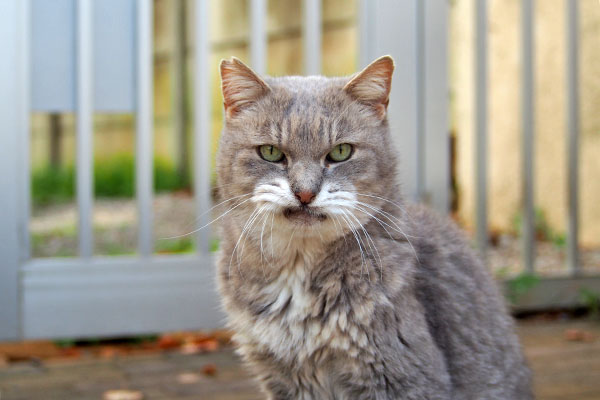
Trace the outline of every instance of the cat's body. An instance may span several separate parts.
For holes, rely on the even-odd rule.
[[[239,350],[272,399],[531,399],[529,376],[509,317],[491,277],[469,248],[458,229],[420,207],[405,205],[396,184],[396,160],[390,141],[385,112],[393,63],[389,58],[381,58],[348,83],[349,78],[285,78],[262,80],[236,60],[222,62],[223,86],[227,119],[217,160],[220,194],[230,209],[222,218],[222,246],[218,264],[220,289]],[[331,149],[350,143],[352,154],[342,161],[333,161]],[[284,155],[277,161],[262,150],[264,145],[276,146]]]

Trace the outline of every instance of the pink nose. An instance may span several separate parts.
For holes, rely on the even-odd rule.
[[[315,196],[314,192],[308,191],[301,191],[295,193],[296,198],[298,198],[301,203],[304,204],[308,204],[314,200]]]

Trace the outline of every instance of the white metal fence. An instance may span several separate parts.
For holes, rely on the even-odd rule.
[[[152,0],[5,0],[0,3],[0,39],[4,56],[0,68],[0,339],[114,335],[216,327],[222,322],[214,287],[213,261],[209,251],[209,230],[198,232],[195,255],[154,255],[152,237],[152,169],[153,139]],[[361,67],[382,54],[391,54],[397,62],[390,104],[390,122],[400,155],[405,193],[413,199],[424,199],[443,213],[449,208],[449,157],[447,67],[448,5],[446,1],[394,0],[359,0],[359,51]],[[42,259],[31,258],[29,240],[30,194],[29,123],[32,111],[77,112],[77,154],[76,158],[79,257]],[[100,258],[92,255],[93,164],[92,117],[95,112],[134,112],[136,117],[136,194],[139,216],[138,255]],[[577,236],[578,184],[578,19],[577,0],[566,0],[567,41],[568,145],[568,261],[570,276],[543,280],[519,301],[528,308],[574,304],[580,287],[600,288],[600,278],[581,275],[578,260]],[[199,227],[209,222],[210,194],[210,61],[209,14],[210,0],[196,0],[193,4],[195,26],[194,109],[194,192]],[[533,53],[534,0],[523,0],[522,29],[523,78],[522,82],[523,166],[523,263],[534,272],[533,131]],[[487,26],[487,0],[476,0],[476,145],[477,227],[476,242],[483,251],[487,245]],[[321,63],[321,0],[304,0],[304,57],[306,74],[319,74]],[[260,74],[266,71],[267,36],[266,29],[267,0],[250,0],[250,44],[251,64]]]
[[[542,308],[572,306],[578,303],[581,289],[585,288],[600,293],[600,277],[584,275],[579,258],[578,236],[579,214],[579,97],[579,0],[565,0],[564,5],[566,55],[564,59],[566,75],[567,128],[565,135],[567,154],[567,216],[567,276],[544,278],[519,299],[518,306],[523,309],[538,309]],[[522,191],[522,251],[523,263],[528,273],[535,273],[535,245],[534,172],[534,144],[535,46],[534,38],[535,18],[535,0],[521,0],[521,123],[522,131],[521,154],[523,170],[520,180]],[[476,244],[485,256],[488,245],[487,206],[487,183],[488,91],[488,0],[475,0],[475,88],[475,152],[474,159],[476,167]]]
[[[213,259],[209,253],[209,231],[203,230],[197,234],[197,254],[182,256],[153,255],[152,234],[153,91],[152,86],[152,0],[5,0],[0,3],[0,40],[6,58],[0,64],[0,122],[2,126],[0,168],[0,339],[47,337],[77,337],[131,334],[172,330],[216,327],[223,323],[215,292]],[[447,5],[445,1],[389,0],[360,0],[360,65],[384,54],[391,54],[397,62],[389,116],[401,154],[406,192],[413,198],[426,197],[440,210],[447,210],[449,182],[449,153],[447,127]],[[32,259],[29,242],[30,194],[29,124],[31,111],[75,112],[77,119],[76,196],[79,220],[78,227],[79,256],[70,258]],[[139,217],[138,255],[100,258],[92,255],[93,163],[92,119],[95,111],[136,113],[136,194]],[[199,226],[207,224],[210,205],[210,143],[209,14],[210,0],[197,0],[193,3],[195,25],[194,112],[194,193]],[[304,0],[305,74],[319,74],[321,62],[321,0]],[[266,72],[266,0],[250,0],[251,64],[259,73]]]

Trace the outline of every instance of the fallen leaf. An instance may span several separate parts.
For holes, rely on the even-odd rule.
[[[64,348],[62,351],[62,356],[68,358],[80,358],[81,356],[81,349],[76,347],[67,347],[69,348]]]
[[[583,330],[577,329],[566,329],[564,335],[565,339],[568,341],[592,342],[595,340],[595,336],[591,332]]]
[[[103,400],[142,400],[144,396],[142,392],[138,391],[126,390],[110,390],[103,393]]]
[[[214,339],[207,339],[198,344],[203,351],[212,352],[213,352],[218,350],[220,346],[218,341]]]
[[[108,346],[104,347],[100,350],[99,355],[100,358],[109,359],[115,358],[119,353],[118,349],[114,347],[113,347]]]
[[[189,372],[187,373],[182,373],[177,376],[177,382],[181,384],[190,384],[198,382],[200,380],[200,376],[198,374]]]
[[[180,350],[182,354],[195,354],[199,353],[202,349],[200,346],[194,343],[186,343],[182,345]]]
[[[171,349],[179,347],[180,343],[180,341],[175,338],[171,336],[164,336],[160,338],[159,343],[159,347],[162,349]]]
[[[212,376],[216,375],[217,372],[217,368],[215,364],[207,364],[202,368],[202,372],[206,375],[208,376]]]

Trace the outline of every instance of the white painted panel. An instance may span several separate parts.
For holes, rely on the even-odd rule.
[[[77,188],[78,222],[79,256],[90,257],[92,253],[93,242],[92,219],[93,195],[93,94],[92,25],[92,0],[80,0],[77,4],[77,135],[77,151],[76,155],[77,165]]]
[[[76,39],[75,0],[31,0],[31,83],[31,94],[32,110],[37,111],[71,111],[75,109],[76,87]]]
[[[475,141],[474,152],[476,200],[476,241],[477,247],[482,256],[486,257],[488,241],[488,218],[487,214],[488,206],[487,192],[488,148],[488,73],[488,0],[480,0],[476,2],[475,19],[475,55],[474,59],[475,83],[474,109],[475,121]]]
[[[129,335],[180,330],[210,329],[223,327],[224,317],[220,310],[218,296],[215,291],[215,271],[212,257],[180,256],[166,256],[143,260],[125,257],[93,259],[85,263],[75,259],[45,259],[33,260],[25,266],[23,274],[24,324],[24,334],[25,338],[88,337]]]
[[[212,166],[211,159],[211,122],[210,53],[209,31],[210,15],[210,4],[208,0],[198,0],[195,5],[195,59],[194,69],[195,75],[194,92],[194,192],[196,207],[197,228],[204,227],[208,224],[210,216],[209,210],[211,206],[211,187],[210,178]],[[206,254],[209,250],[209,244],[211,232],[209,226],[196,232],[196,243],[198,251]]]
[[[136,193],[139,217],[138,242],[138,248],[141,255],[146,256],[151,255],[154,245],[152,235],[153,216],[152,203],[154,192],[154,177],[152,173],[154,160],[154,143],[153,80],[152,27],[154,20],[151,0],[137,0],[137,7],[137,86],[136,151],[135,155],[136,161],[135,175],[136,179]]]
[[[321,54],[322,48],[322,0],[304,0],[304,47],[305,75],[320,75],[322,60]]]
[[[0,64],[0,120],[2,131],[0,135],[0,148],[2,152],[0,159],[0,224],[0,340],[17,339],[20,331],[19,282],[19,215],[19,193],[15,188],[19,187],[18,178],[18,173],[19,136],[29,134],[23,130],[20,119],[22,114],[19,108],[22,104],[20,99],[24,94],[20,85],[22,81],[21,76],[24,67],[21,63],[22,58],[20,53],[21,35],[19,24],[21,22],[19,0],[5,0],[0,2],[0,41],[5,58]]]
[[[522,148],[521,152],[522,166],[521,184],[522,202],[522,251],[523,264],[528,271],[533,273],[535,268],[535,211],[534,206],[535,202],[534,193],[535,182],[534,178],[535,150],[534,146],[535,138],[535,42],[534,38],[535,24],[534,18],[535,12],[535,0],[522,0],[521,5],[521,105]]]
[[[423,44],[424,66],[423,76],[424,83],[423,123],[424,127],[424,181],[425,198],[430,205],[442,214],[448,213],[450,206],[449,202],[451,169],[450,162],[450,138],[448,122],[449,102],[448,67],[448,3],[444,1],[425,1],[424,5],[424,29],[425,35]]]
[[[153,139],[154,135],[153,128],[153,60],[152,43],[153,9],[151,0],[138,0],[137,13],[138,17],[137,50],[137,87],[136,150],[136,193],[139,217],[138,242],[138,250],[142,256],[149,256],[153,250],[153,211],[152,207],[153,191],[153,164],[154,144]]]
[[[567,0],[565,5],[567,55],[566,60],[566,75],[567,129],[567,166],[568,186],[567,245],[567,266],[572,275],[578,275],[581,271],[579,260],[578,240],[579,236],[579,161],[580,126],[579,121],[579,87],[580,83],[579,74],[580,55],[579,50],[579,7],[578,0]]]
[[[95,110],[106,112],[131,112],[135,106],[135,81],[134,77],[135,61],[135,0],[102,0],[93,2],[93,33],[94,87],[94,100]]]
[[[418,166],[417,131],[417,51],[417,41],[416,0],[381,0],[372,3],[373,11],[369,29],[373,36],[371,59],[388,54],[394,58],[396,68],[393,76],[392,89],[388,110],[390,127],[394,141],[400,155],[400,173],[404,195],[411,199],[417,199],[417,170]]]
[[[250,19],[251,33],[250,42],[251,66],[255,72],[262,75],[266,74],[267,68],[267,28],[266,24],[267,18],[267,0],[251,0],[250,4],[251,8],[250,13],[251,18]]]

